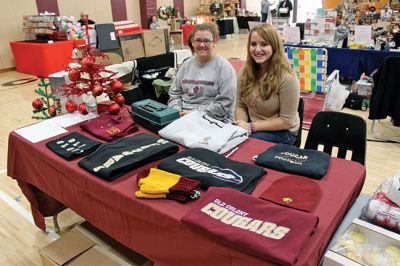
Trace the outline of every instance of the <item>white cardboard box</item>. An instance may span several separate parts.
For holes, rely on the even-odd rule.
[[[384,247],[385,246],[392,245],[396,246],[400,249],[400,235],[391,231],[359,219],[354,219],[353,223],[349,227],[346,231],[353,230],[357,231],[363,234],[366,238],[370,244]],[[342,265],[349,266],[353,266],[368,265],[370,264],[365,264],[359,263],[335,251],[335,246],[332,249],[328,251],[324,257],[323,266],[338,266]],[[383,263],[378,265],[384,265]]]
[[[323,266],[336,266],[340,265],[353,266],[358,266],[362,265],[352,260],[337,253],[332,251],[328,251],[325,255],[323,263]]]

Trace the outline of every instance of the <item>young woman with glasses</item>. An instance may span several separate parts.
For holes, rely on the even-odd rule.
[[[281,143],[293,145],[297,139],[296,135],[299,128],[299,122],[298,107],[300,91],[299,86],[299,82],[290,66],[284,51],[283,44],[278,32],[269,24],[263,24],[253,28],[249,35],[247,49],[248,53],[245,65],[239,74],[237,94],[237,100],[235,112],[236,124],[247,130],[251,133],[251,137],[276,143]]]
[[[184,62],[177,73],[176,77],[169,91],[170,99],[168,105],[178,110],[182,116],[193,110],[197,110],[204,111],[207,115],[224,122],[233,122],[233,117],[236,93],[237,78],[234,70],[230,63],[224,58],[216,54],[215,49],[218,38],[218,31],[216,25],[205,23],[197,25],[193,32],[192,43],[195,55]]]

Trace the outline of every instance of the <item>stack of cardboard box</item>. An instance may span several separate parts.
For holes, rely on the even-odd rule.
[[[65,265],[72,266],[95,265],[111,266],[126,265],[149,266],[154,265],[151,261],[139,254],[127,248],[108,236],[86,222],[85,222],[77,226],[67,233],[63,235],[57,240],[42,248],[39,252],[44,266],[58,266]]]
[[[134,60],[134,59],[153,56],[169,52],[169,28],[162,28],[155,30],[143,30],[139,32],[120,36],[120,39],[124,61]]]

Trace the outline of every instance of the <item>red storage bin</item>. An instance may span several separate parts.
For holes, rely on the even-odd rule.
[[[74,44],[78,45],[85,44],[85,40],[69,40],[65,41],[60,41],[52,43],[17,42],[9,42],[14,56],[17,71],[23,73],[41,77],[48,77],[48,75],[62,70],[72,61],[72,52]]]
[[[196,26],[197,25],[183,24],[185,25],[181,25],[180,28],[181,28],[183,32],[182,31],[183,35],[183,41],[185,45],[188,45],[188,38],[189,34],[193,31]]]

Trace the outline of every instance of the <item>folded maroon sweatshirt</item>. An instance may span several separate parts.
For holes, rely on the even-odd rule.
[[[198,204],[182,218],[182,221],[188,224],[194,229],[208,234],[212,236],[217,240],[236,249],[258,257],[268,261],[282,265],[291,265],[295,263],[302,248],[315,230],[318,223],[318,217],[312,214],[284,207],[265,201],[256,198],[238,191],[228,188],[210,187],[208,191],[204,193]]]
[[[117,115],[103,114],[95,118],[84,122],[79,125],[84,130],[101,139],[109,142],[120,138],[125,136],[138,130],[137,126],[130,116],[124,115]]]

